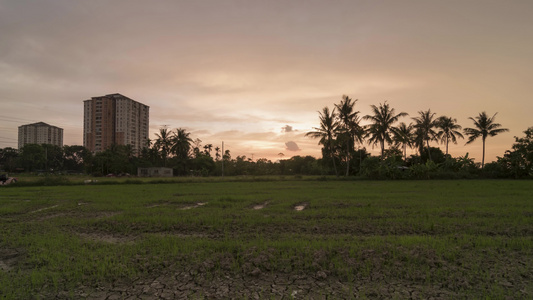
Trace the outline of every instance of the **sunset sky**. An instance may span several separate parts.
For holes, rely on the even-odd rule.
[[[493,1],[489,0],[429,1],[390,0],[360,1],[264,0],[221,1],[217,0],[179,1],[92,0],[88,1],[54,0],[46,1],[0,0],[0,148],[17,146],[17,126],[41,121],[64,128],[64,145],[82,145],[83,117],[83,100],[111,93],[119,93],[150,106],[150,137],[162,126],[187,128],[193,138],[218,146],[223,141],[234,157],[238,155],[276,160],[281,152],[286,158],[296,155],[321,156],[319,142],[303,136],[318,124],[318,111],[339,102],[344,93],[357,101],[356,108],[362,116],[370,113],[370,106],[386,101],[399,112],[410,113],[402,121],[409,123],[418,111],[430,109],[440,115],[454,116],[463,127],[474,126],[468,118],[484,111],[491,116],[498,111],[496,120],[511,131],[487,140],[487,160],[491,161],[511,147],[515,136],[523,136],[523,131],[533,124],[533,1]],[[449,148],[453,156],[467,154],[481,161],[482,140],[466,146],[464,139]],[[366,145],[376,155],[380,149]]]

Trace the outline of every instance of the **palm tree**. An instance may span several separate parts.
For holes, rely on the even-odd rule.
[[[485,141],[488,136],[495,136],[500,133],[507,132],[510,130],[506,128],[500,128],[502,125],[498,123],[494,123],[494,119],[497,113],[495,113],[490,119],[487,115],[486,112],[482,112],[475,118],[470,117],[468,118],[474,122],[475,128],[465,128],[464,133],[469,136],[469,138],[466,144],[469,144],[476,140],[478,137],[482,137],[483,146],[482,167],[484,167],[485,151]]]
[[[425,142],[423,137],[422,130],[413,126],[413,134],[411,143],[413,148],[417,149],[417,152],[419,156],[421,156],[424,149],[424,144]]]
[[[417,130],[417,132],[420,136],[420,140],[424,141],[427,147],[428,152],[429,160],[432,160],[431,155],[429,143],[432,140],[436,140],[437,133],[433,130],[437,126],[437,122],[438,121],[434,120],[435,113],[432,113],[430,109],[426,111],[419,111],[419,117],[412,118],[415,122],[414,126]]]
[[[354,102],[353,100],[344,94],[341,101],[339,104],[335,104],[336,109],[339,111],[338,116],[340,123],[338,128],[340,135],[344,141],[346,145],[346,176],[350,175],[349,174],[350,158],[350,153],[353,148],[355,137],[357,127],[359,127],[357,115],[360,111],[354,111],[354,106],[357,101],[357,98]]]
[[[173,137],[173,142],[172,151],[180,160],[184,160],[189,157],[189,152],[191,147],[191,143],[194,141],[190,138],[190,133],[186,132],[186,130],[182,128],[178,128],[175,133]]]
[[[212,151],[213,145],[211,144],[206,144],[205,146],[204,144],[204,148],[203,146],[205,154],[208,154],[210,156]]]
[[[157,138],[154,143],[154,148],[156,148],[160,154],[163,160],[163,164],[166,168],[166,161],[171,151],[172,145],[173,144],[172,131],[170,131],[165,127],[161,128],[159,134],[155,134]]]
[[[462,127],[456,123],[457,119],[445,116],[442,116],[437,119],[437,127],[439,130],[437,134],[437,139],[440,139],[442,143],[446,143],[446,155],[448,155],[448,145],[450,140],[455,144],[457,144],[457,138],[464,138],[460,131]]]
[[[413,139],[414,135],[413,131],[414,129],[412,124],[411,123],[408,125],[403,122],[401,122],[394,133],[393,134],[393,138],[394,142],[398,145],[401,144],[403,149],[404,155],[404,160],[406,160],[406,152],[407,146],[412,147],[413,143]]]
[[[331,112],[327,106],[323,108],[322,112],[319,112],[320,127],[316,127],[312,128],[316,131],[307,132],[305,136],[309,136],[313,138],[319,138],[319,144],[324,146],[325,150],[324,152],[330,155],[333,162],[334,170],[336,175],[338,175],[337,171],[336,166],[333,148],[334,138],[337,131],[338,124],[335,119],[336,117],[335,107]]]
[[[217,161],[219,160],[221,156],[220,155],[220,151],[221,151],[220,147],[216,146],[218,147],[215,147],[215,154],[216,152],[215,160]]]
[[[372,122],[368,127],[366,135],[369,137],[369,143],[373,145],[380,144],[381,152],[381,156],[383,159],[385,147],[385,143],[392,143],[391,133],[397,130],[393,126],[394,123],[397,122],[400,117],[407,116],[408,114],[404,112],[398,113],[400,114],[395,114],[395,109],[390,107],[386,101],[378,107],[371,105],[372,110],[373,114],[364,116],[363,119],[368,120]]]
[[[354,143],[363,144],[366,131],[365,127],[360,125],[361,118],[360,117],[356,115],[353,119],[350,125],[350,132]]]

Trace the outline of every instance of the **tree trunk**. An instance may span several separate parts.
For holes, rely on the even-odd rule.
[[[349,170],[350,158],[349,146],[350,140],[347,141],[347,145],[346,162],[347,166],[346,167],[346,176],[350,175],[349,174]]]
[[[332,153],[331,156],[333,163],[335,174],[337,177],[338,175],[338,173],[336,167],[335,158]]]
[[[484,167],[485,151],[485,139],[483,139],[483,148],[482,163],[482,170]]]
[[[335,174],[337,177],[338,175],[338,173],[336,167],[335,158],[333,154],[333,152],[331,148],[331,145],[330,148],[330,153],[333,163]]]
[[[432,161],[430,149],[429,144],[429,138],[427,141],[426,139],[428,152],[429,160],[431,160]]]

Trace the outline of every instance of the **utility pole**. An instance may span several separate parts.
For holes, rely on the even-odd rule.
[[[225,156],[224,147],[224,141],[222,141],[222,163],[221,167],[222,165],[221,171],[222,169],[222,177],[224,177],[224,154]]]

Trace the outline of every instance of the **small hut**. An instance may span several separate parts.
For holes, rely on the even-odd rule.
[[[140,167],[138,169],[138,176],[141,177],[173,177],[173,170],[172,168],[160,167],[148,167],[144,168]]]

